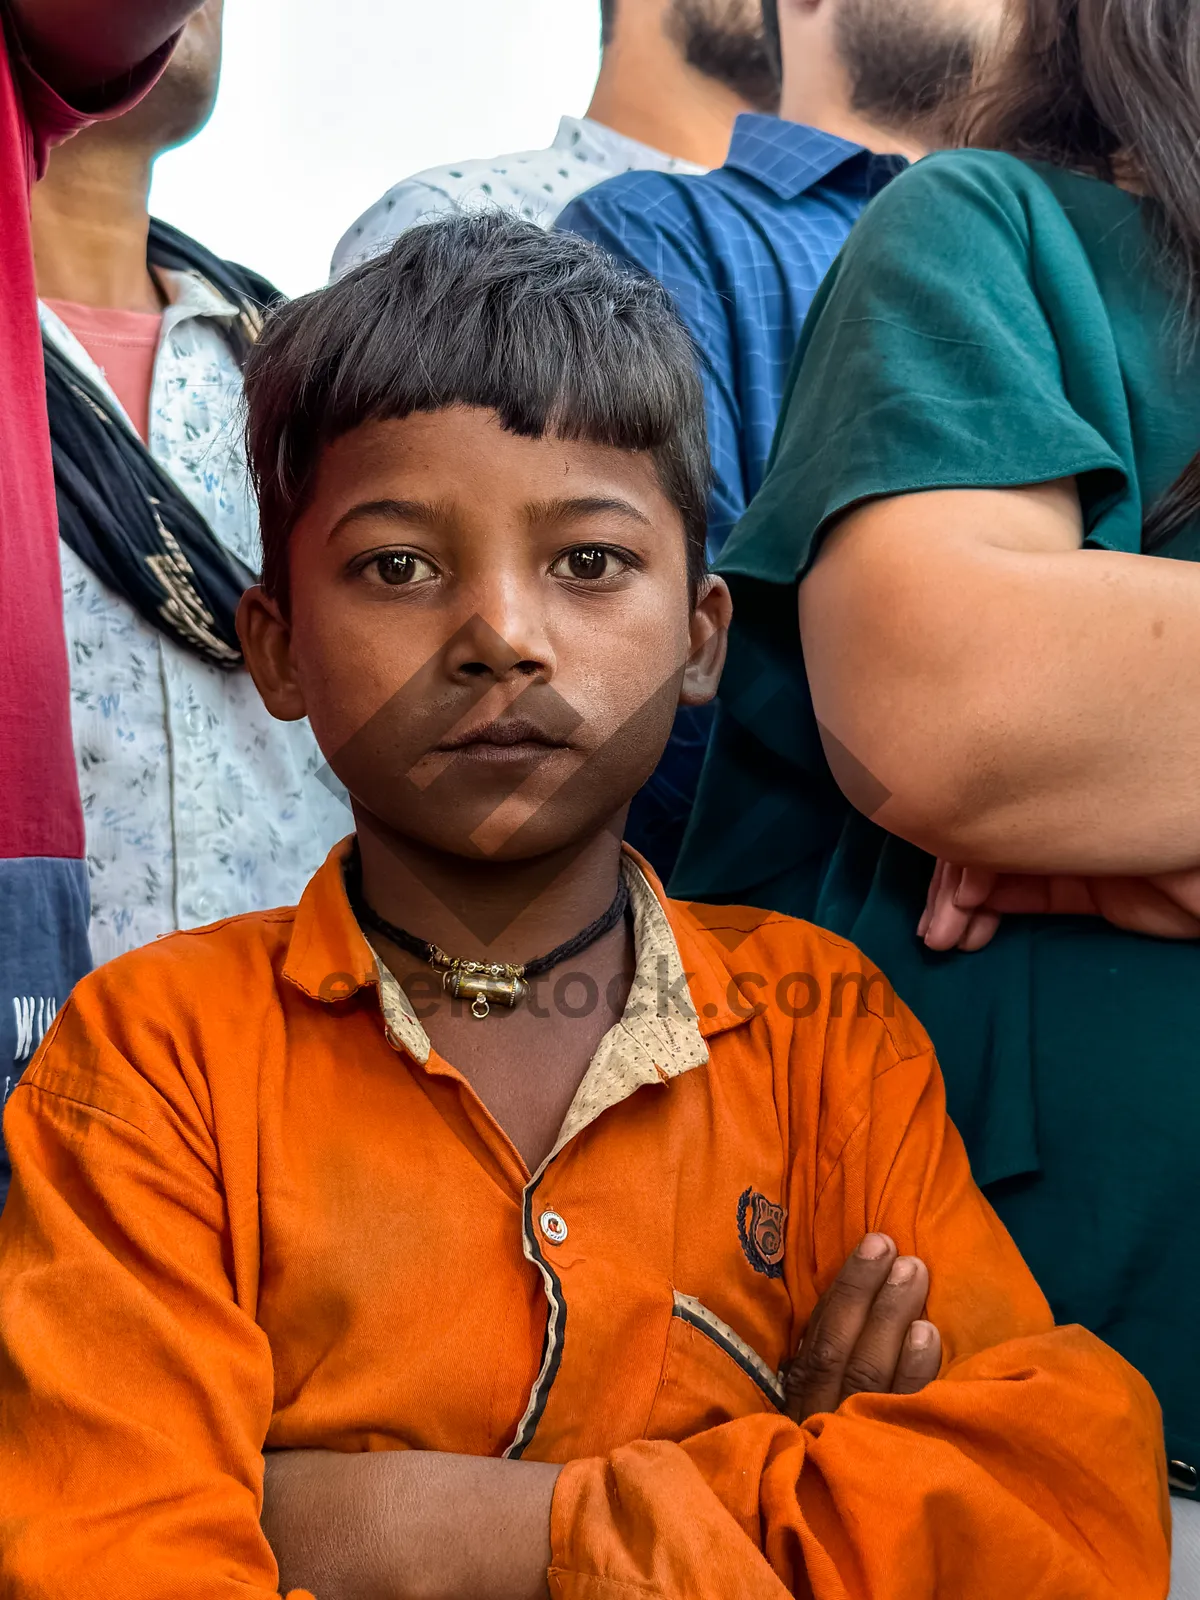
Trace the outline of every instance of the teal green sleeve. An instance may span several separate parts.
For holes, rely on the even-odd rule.
[[[764,486],[725,548],[719,571],[786,584],[805,572],[832,520],[864,500],[931,489],[1011,487],[1078,476],[1087,506],[1101,508],[1121,493],[1131,473],[1128,414],[1108,319],[1087,257],[1063,209],[1034,169],[1009,157],[983,152],[955,152],[929,158],[898,178],[868,208],[815,300],[802,336]]]

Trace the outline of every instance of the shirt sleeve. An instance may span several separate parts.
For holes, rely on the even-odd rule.
[[[615,257],[650,274],[667,288],[695,343],[705,392],[709,448],[713,477],[710,499],[710,547],[719,547],[746,508],[748,492],[741,445],[742,421],[735,381],[735,338],[727,300],[716,278],[714,258],[691,223],[686,198],[669,177],[632,175],[610,180],[576,198],[560,213],[555,230],[574,232],[599,245]]]
[[[234,1292],[234,1258],[212,1142],[199,1106],[183,1093],[173,1105],[131,1066],[96,1017],[86,1021],[77,992],[54,1023],[42,1052],[9,1099],[4,1125],[15,1176],[0,1226],[0,1413],[5,1444],[0,1456],[0,1592],[49,1600],[72,1600],[82,1592],[153,1600],[242,1600],[277,1594],[277,1566],[259,1523],[264,1468],[262,1450],[274,1403],[272,1361],[266,1337]]]
[[[972,1182],[964,1147],[945,1114],[941,1076],[927,1043],[914,1054],[897,1057],[889,1030],[873,1017],[834,1027],[830,1045],[876,1056],[866,1105],[846,1104],[829,1157],[821,1159],[814,1236],[817,1286],[826,1288],[864,1232],[877,1228],[926,1261],[932,1278],[928,1314],[943,1334],[942,1376],[917,1396],[858,1396],[800,1426],[768,1414],[738,1419],[683,1443],[645,1442],[563,1468],[554,1499],[552,1591],[557,1600],[617,1600],[636,1591],[674,1600],[780,1600],[788,1594],[820,1600],[905,1600],[933,1594],[991,1600],[1162,1600],[1169,1584],[1168,1509],[1160,1414],[1148,1384],[1119,1357],[1082,1328],[1054,1328],[1049,1309],[1005,1230]],[[812,1208],[811,1189],[796,1177],[792,1206]]]
[[[869,206],[815,297],[802,333],[763,487],[725,550],[719,570],[772,582],[792,582],[807,570],[829,525],[846,510],[866,500],[933,489],[1014,487],[1079,477],[1086,512],[1122,488],[1126,473],[1111,430],[1128,422],[1099,414],[1064,382],[1064,348],[1069,348],[1077,378],[1090,365],[1087,343],[1108,333],[1075,315],[1070,296],[1094,278],[1085,253],[1060,207],[1034,169],[1010,157],[966,150],[928,158],[895,179]]]

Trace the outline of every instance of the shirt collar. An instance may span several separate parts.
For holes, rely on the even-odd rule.
[[[593,163],[602,176],[612,176],[635,170],[647,170],[699,174],[706,169],[628,137],[593,119],[563,116],[552,145],[554,150],[571,153]]]
[[[242,312],[226,299],[202,276],[194,271],[156,268],[156,273],[169,301],[163,312],[161,339],[181,324],[193,318],[203,318],[227,322],[236,320]],[[100,369],[71,331],[44,302],[39,301],[38,306],[41,328],[51,339],[60,352],[98,386],[115,405],[124,420],[129,420]]]
[[[902,157],[877,156],[863,146],[806,125],[759,113],[743,113],[737,117],[725,166],[763,184],[782,199],[793,199],[812,188],[841,168],[852,166],[866,176],[878,165],[881,181],[892,176],[906,163]]]
[[[635,973],[622,1018],[602,1036],[565,1117],[549,1159],[606,1110],[632,1096],[639,1088],[661,1084],[707,1063],[709,1054],[692,1001],[678,946],[662,903],[639,861],[629,852],[622,861],[634,923]],[[376,963],[380,1002],[390,1042],[426,1066],[432,1052],[430,1041],[400,984],[377,955]]]
[[[664,1083],[707,1062],[709,1037],[744,1024],[753,1013],[732,972],[719,932],[714,936],[701,911],[668,900],[650,867],[627,846],[622,864],[634,918],[635,974],[623,1016],[602,1039],[565,1119],[555,1152],[603,1112],[644,1086]],[[361,989],[375,986],[390,1043],[424,1066],[432,1053],[429,1039],[403,990],[373,950],[354,917],[345,890],[342,868],[353,843],[349,838],[337,846],[309,884],[297,908],[283,976],[315,1001],[331,1004],[348,999]],[[721,907],[716,920],[723,930],[733,914]],[[756,926],[768,914],[751,911],[749,926]]]
[[[236,320],[240,314],[239,309],[217,291],[207,279],[193,270],[179,270],[156,267],[155,272],[169,298],[169,303],[163,312],[163,329],[164,335],[182,323],[193,318],[204,318],[226,321]]]
[[[682,1003],[677,1013],[694,1023],[699,1015],[699,1030],[705,1038],[745,1020],[741,995],[730,987],[731,968],[719,938],[713,939],[713,926],[724,929],[731,919],[739,923],[738,943],[748,930],[771,918],[770,913],[742,908],[692,906],[669,900],[654,872],[637,852],[625,845],[622,857],[634,915],[636,954],[634,992],[664,983]],[[335,845],[306,888],[294,912],[293,927],[282,976],[313,999],[329,1003],[344,1000],[359,989],[378,983],[377,957],[353,914],[345,888],[343,868],[354,844],[353,835]],[[657,1019],[658,999],[646,1009]],[[659,969],[659,957],[666,959],[667,968]]]
[[[378,982],[374,954],[353,915],[345,889],[342,869],[353,845],[353,835],[336,845],[305,889],[297,906],[282,976],[315,1001],[330,1003],[348,999],[360,989]]]

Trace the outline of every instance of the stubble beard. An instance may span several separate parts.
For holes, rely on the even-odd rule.
[[[681,49],[687,63],[706,76],[725,85],[757,110],[773,114],[779,106],[779,79],[763,34],[760,7],[756,0],[673,0],[667,22],[669,34]]]
[[[946,140],[962,102],[972,86],[983,40],[964,22],[933,16],[926,0],[840,0],[835,22],[838,53],[850,78],[852,110],[867,120],[892,130],[914,133],[932,145]]]

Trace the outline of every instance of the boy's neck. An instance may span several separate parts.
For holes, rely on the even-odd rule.
[[[452,957],[522,964],[551,952],[604,914],[612,902],[620,877],[621,827],[607,828],[589,840],[531,860],[497,862],[447,855],[383,830],[375,823],[359,817],[358,839],[362,862],[363,894],[371,909],[387,921],[438,946]]]

